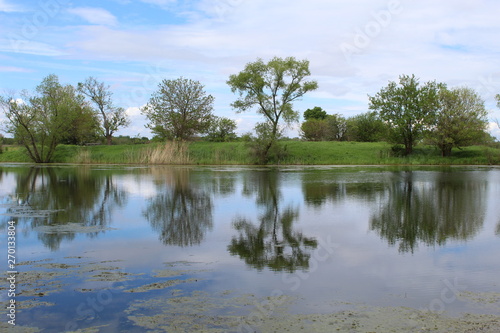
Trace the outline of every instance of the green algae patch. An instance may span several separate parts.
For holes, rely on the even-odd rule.
[[[62,282],[61,278],[68,276],[70,273],[67,271],[51,271],[33,270],[31,271],[22,271],[17,273],[17,280],[19,284],[19,291],[18,296],[42,297],[45,296],[62,291],[62,288],[68,284]]]
[[[116,230],[118,229],[104,226],[93,225],[87,226],[80,223],[68,223],[64,224],[54,225],[49,225],[39,226],[32,229],[39,233],[55,234],[74,233],[96,233],[109,230]]]
[[[231,291],[226,291],[213,295],[206,292],[195,291],[186,296],[179,296],[168,298],[159,297],[146,300],[138,300],[133,302],[126,311],[128,319],[141,328],[158,331],[173,332],[220,332],[237,331],[240,326],[245,325],[244,319],[256,314],[252,313],[258,310],[258,306],[272,305],[269,309],[273,312],[284,311],[294,298],[286,296],[278,296],[259,299],[251,294],[227,297],[235,293]]]
[[[190,283],[198,281],[197,279],[192,278],[190,279],[183,280],[179,279],[175,279],[162,282],[158,282],[145,285],[136,288],[132,288],[127,290],[124,290],[124,292],[136,293],[143,292],[147,292],[152,290],[156,290],[168,288],[174,286],[185,283]]]
[[[175,270],[163,269],[161,270],[153,270],[153,277],[162,278],[167,278],[172,277],[185,275],[194,273],[196,271],[189,271],[185,270],[179,271]]]
[[[141,328],[161,332],[302,332],[354,332],[359,333],[390,332],[481,332],[496,333],[500,324],[500,317],[492,315],[465,314],[457,318],[404,307],[380,307],[358,306],[351,310],[332,313],[295,314],[290,312],[290,308],[298,299],[289,296],[281,295],[260,298],[250,294],[235,296],[233,291],[226,291],[212,296],[205,292],[194,292],[188,295],[165,298],[158,297],[146,300],[138,300],[132,303],[126,311],[129,320]]]
[[[75,331],[69,331],[65,333],[97,333],[101,332],[101,328],[107,327],[109,325],[101,325],[99,326],[98,326],[86,328],[79,329]]]
[[[66,279],[77,276],[81,276],[85,282],[93,281],[104,282],[118,282],[129,281],[142,274],[134,274],[121,271],[119,267],[108,264],[116,261],[103,261],[99,262],[79,260],[75,263],[55,263],[50,260],[45,259],[38,261],[24,261],[17,266],[30,267],[34,269],[19,271],[17,274],[17,279],[19,286],[19,291],[18,296],[31,297],[39,298],[63,291],[63,287],[67,286],[68,282]],[[48,305],[47,303],[39,302],[37,306]],[[86,288],[84,292],[89,292],[94,290]],[[32,303],[30,308],[38,303]]]
[[[42,306],[46,307],[53,306],[56,304],[49,302],[41,301],[37,299],[29,299],[31,300],[19,301],[18,306],[18,310],[29,309],[37,307],[42,307]]]
[[[467,291],[459,293],[462,299],[466,299],[478,304],[496,304],[500,309],[500,293],[486,292],[472,292]]]
[[[17,333],[34,333],[41,332],[39,328],[34,327],[20,326],[18,325],[14,326],[2,321],[1,323],[0,321],[0,331],[2,332]]]

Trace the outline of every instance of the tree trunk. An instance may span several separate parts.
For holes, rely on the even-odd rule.
[[[270,139],[268,143],[266,145],[263,153],[262,160],[262,164],[266,164],[268,160],[268,155],[269,151],[272,146],[274,142],[274,139]]]
[[[273,126],[270,138],[268,143],[266,144],[263,155],[262,160],[263,163],[267,163],[269,151],[272,146],[276,140],[277,130],[277,122],[273,122]]]
[[[412,152],[412,148],[413,148],[411,143],[405,143],[405,155],[410,155]]]
[[[452,149],[452,145],[443,145],[441,148],[442,153],[442,157],[447,157],[451,156]]]

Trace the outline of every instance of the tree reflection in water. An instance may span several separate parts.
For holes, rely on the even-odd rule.
[[[149,200],[147,209],[142,213],[149,222],[154,230],[159,233],[159,238],[165,245],[190,246],[200,244],[205,236],[206,231],[212,229],[212,200],[210,194],[206,190],[197,187],[195,183],[190,179],[191,171],[186,168],[153,168],[152,172],[156,179],[156,183],[158,187],[159,194]]]
[[[9,168],[9,172],[14,172],[16,176],[16,187],[11,197],[13,201],[7,210],[10,220],[15,220],[21,225],[28,226],[27,231],[36,230],[42,227],[55,227],[75,223],[85,227],[93,226],[97,230],[104,229],[110,222],[111,213],[114,207],[125,205],[126,199],[126,194],[115,186],[112,174],[100,171],[95,173],[88,167],[36,167]],[[74,240],[77,231],[66,230],[60,233],[55,228],[53,232],[48,231],[38,232],[38,237],[44,245],[53,251],[57,250],[63,240]],[[88,237],[96,237],[101,231],[85,232]]]
[[[254,171],[245,175],[243,192],[247,197],[256,194],[256,204],[264,210],[260,216],[258,225],[254,225],[248,218],[239,217],[234,219],[233,226],[239,232],[239,236],[233,237],[228,249],[231,255],[237,255],[244,260],[246,264],[259,270],[267,267],[275,271],[284,271],[293,272],[298,269],[308,270],[311,251],[317,247],[317,241],[313,238],[306,238],[302,233],[293,230],[293,223],[298,217],[298,209],[289,205],[281,209],[282,196],[279,187],[279,174],[276,170]]]
[[[423,179],[415,180],[415,173],[411,171],[394,173],[394,178],[387,192],[387,201],[380,209],[378,213],[372,216],[370,223],[371,230],[375,230],[392,245],[399,244],[399,252],[413,252],[420,241],[428,246],[439,245],[444,245],[448,239],[467,240],[475,236],[482,226],[485,218],[487,181],[475,179],[468,172],[444,172],[436,173],[436,179],[427,180]]]

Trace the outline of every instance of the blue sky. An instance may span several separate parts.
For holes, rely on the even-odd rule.
[[[76,84],[91,75],[110,85],[117,105],[124,107],[131,118],[133,124],[117,134],[150,136],[144,125],[147,121],[139,112],[162,79],[173,79],[181,76],[200,81],[215,98],[215,114],[237,120],[239,133],[250,131],[260,118],[255,112],[236,114],[229,104],[236,99],[225,82],[229,76],[242,70],[245,64],[260,58],[267,60],[275,56],[308,59],[313,78],[318,81],[319,89],[293,105],[301,113],[311,107],[320,106],[329,113],[339,113],[347,117],[366,112],[368,107],[368,94],[372,95],[402,74],[414,74],[423,81],[436,80],[452,87],[465,85],[475,89],[484,99],[492,121],[500,116],[494,97],[500,90],[500,19],[500,2],[493,0],[444,0],[440,1],[380,0],[251,0],[196,0],[192,1],[170,0],[117,0],[87,1],[51,0],[28,1],[0,0],[0,91],[33,89],[49,74],[55,73],[63,83]],[[491,132],[500,139],[500,130],[491,123]],[[296,126],[288,131],[289,136],[297,135]]]

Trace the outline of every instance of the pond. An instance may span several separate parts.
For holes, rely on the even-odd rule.
[[[500,167],[234,167],[34,166],[5,164],[0,167],[0,218],[2,262],[1,311],[0,329],[15,329],[22,332],[361,332],[448,330],[494,332],[500,324],[500,263]],[[15,228],[15,267],[7,267],[8,231]],[[15,271],[15,296],[8,292],[12,288],[9,271]],[[9,312],[15,314],[15,328],[10,324]],[[15,312],[6,308],[15,299]]]

